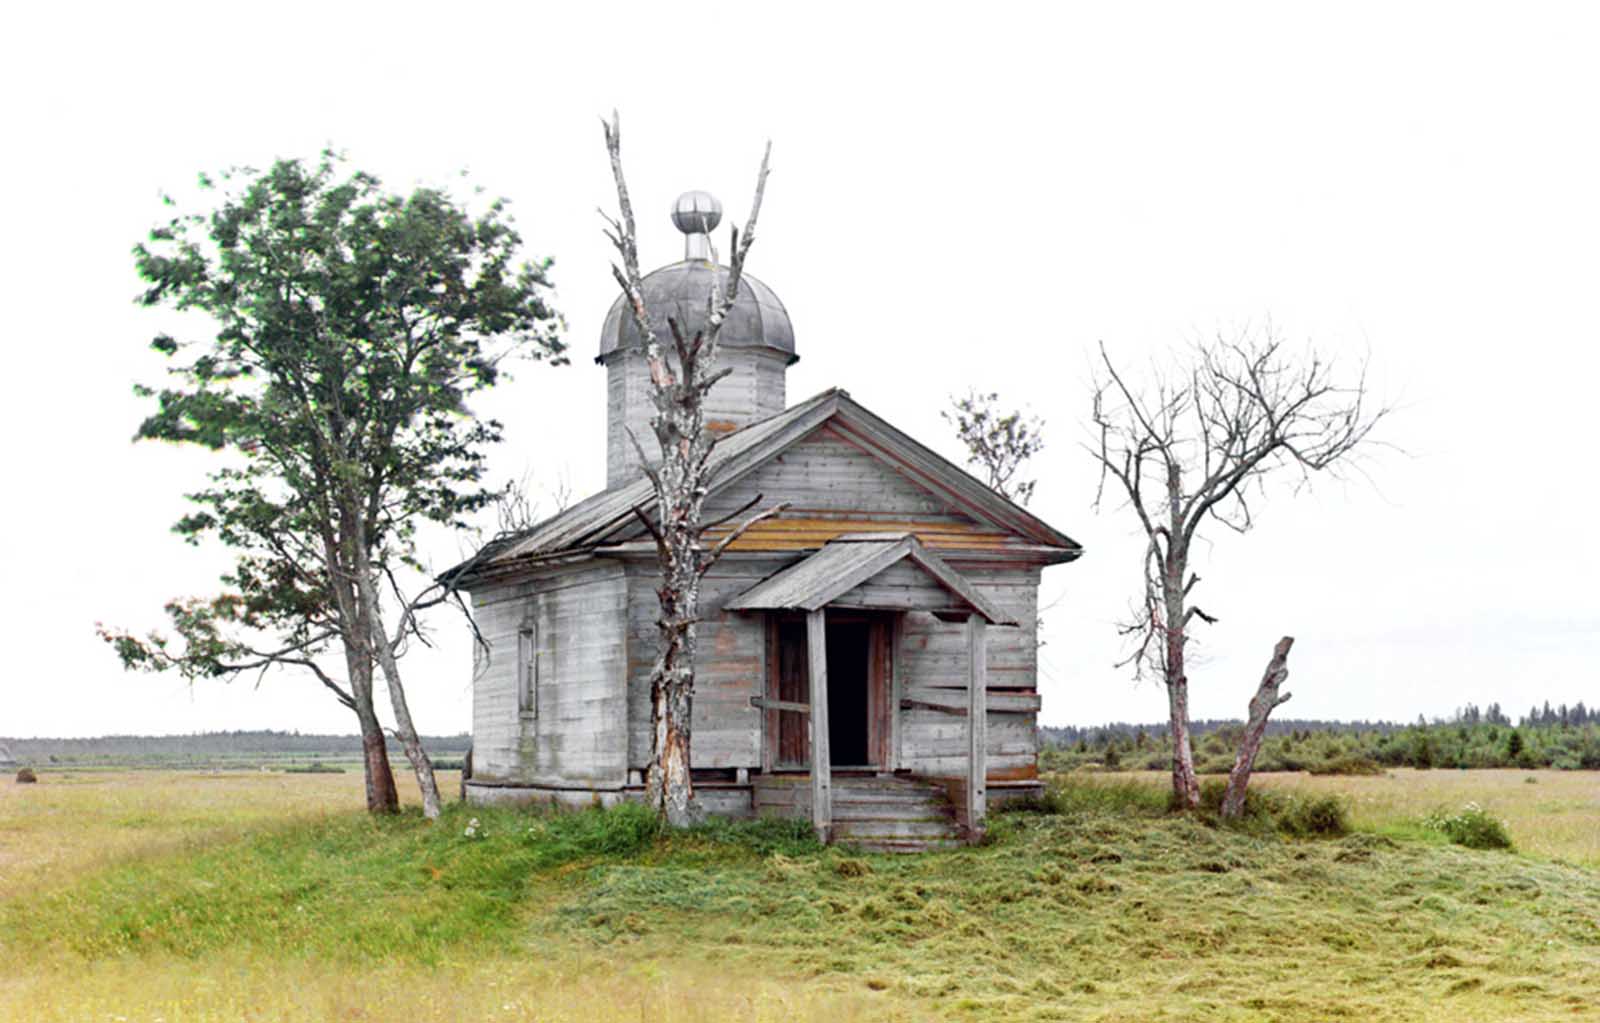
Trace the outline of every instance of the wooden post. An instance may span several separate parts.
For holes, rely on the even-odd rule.
[[[813,823],[819,840],[825,844],[829,841],[832,825],[826,644],[825,611],[821,609],[807,613],[807,624],[811,745],[812,762],[811,767]]]
[[[902,636],[904,614],[894,614],[889,622],[887,638],[891,688],[888,717],[889,730],[887,767],[890,772],[898,771],[901,766],[901,728],[900,724],[901,702],[904,697],[904,683],[900,662],[899,649]]]
[[[967,786],[967,821],[970,840],[975,841],[982,836],[986,817],[987,686],[985,622],[980,615],[972,614],[967,617],[966,627],[969,661],[968,683],[969,687],[968,715],[969,763]]]

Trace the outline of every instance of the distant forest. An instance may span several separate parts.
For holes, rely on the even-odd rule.
[[[255,730],[204,733],[173,736],[146,736],[124,735],[89,738],[0,738],[0,748],[8,749],[16,760],[23,763],[110,764],[148,761],[167,762],[211,762],[235,759],[253,761],[272,758],[353,758],[361,756],[361,736],[300,733],[296,731]],[[472,743],[469,733],[447,736],[423,736],[423,741],[430,754],[464,754]],[[404,756],[399,744],[390,740],[390,754]]]
[[[1422,719],[1410,724],[1381,721],[1338,722],[1309,719],[1271,720],[1256,765],[1258,770],[1345,774],[1379,773],[1388,767],[1443,768],[1550,768],[1574,770],[1600,770],[1600,708],[1590,709],[1582,704],[1533,707],[1514,724],[1498,703],[1482,708],[1469,704],[1448,718]],[[1118,722],[1096,727],[1041,727],[1041,768],[1050,769],[1098,766],[1108,769],[1165,769],[1169,766],[1168,731],[1166,724],[1138,725]],[[1197,768],[1201,773],[1225,773],[1231,768],[1242,723],[1237,720],[1205,720],[1192,722]]]

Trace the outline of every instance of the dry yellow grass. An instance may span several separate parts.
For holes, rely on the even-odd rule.
[[[1439,807],[1456,810],[1470,800],[1506,823],[1519,851],[1541,857],[1600,869],[1600,772],[1540,770],[1432,770],[1396,769],[1384,775],[1346,777],[1299,774],[1263,774],[1256,776],[1258,784],[1276,789],[1313,794],[1336,793],[1347,798],[1356,827],[1382,828],[1409,823]]]
[[[40,784],[18,785],[0,779],[0,899],[44,885],[59,883],[125,859],[211,844],[275,825],[349,811],[363,805],[363,781],[359,770],[324,774],[291,774],[257,771],[147,771],[40,772]],[[396,771],[403,801],[414,806],[419,802],[414,777]],[[441,789],[453,793],[459,781],[456,772],[439,772]]]
[[[676,839],[624,857],[593,857],[528,872],[530,886],[502,891],[479,881],[521,843],[526,817],[479,811],[496,835],[466,843],[459,830],[470,810],[452,809],[445,832],[412,818],[376,825],[360,816],[360,775],[141,773],[46,777],[39,787],[0,787],[0,917],[18,924],[0,942],[0,1023],[393,1020],[803,1020],[1040,1019],[1305,1022],[1357,1017],[1375,1023],[1582,1019],[1600,997],[1600,881],[1594,873],[1514,855],[1357,835],[1338,841],[1298,842],[1206,828],[1196,821],[1105,812],[1010,817],[997,826],[1011,836],[990,848],[842,866],[839,852],[766,855]],[[1261,777],[1264,786],[1345,793],[1360,825],[1399,829],[1429,809],[1475,800],[1510,821],[1519,845],[1538,857],[1589,860],[1599,813],[1593,775],[1435,772],[1372,778]],[[359,955],[313,941],[370,901],[384,921],[455,912],[436,924],[469,923],[424,962],[405,939]],[[496,931],[467,912],[472,892],[517,909]],[[110,953],[72,952],[115,925],[129,936]],[[318,866],[361,862],[347,880]],[[12,894],[41,885],[54,893],[39,899]],[[307,816],[328,826],[276,829]],[[297,902],[311,906],[300,935]],[[210,935],[185,952],[184,935]],[[370,843],[382,856],[358,859]]]
[[[73,965],[8,979],[0,973],[0,1020],[10,1023],[327,1023],[334,1021],[398,1021],[422,1023],[492,1020],[507,1023],[599,1023],[612,1020],[670,1023],[705,1020],[736,1020],[744,1023],[921,1021],[935,1019],[926,1009],[880,993],[841,990],[839,985],[767,977],[709,962],[677,960],[670,963],[576,952],[564,947],[527,947],[501,958],[429,968],[408,964],[351,967],[261,956],[194,960],[143,957]]]

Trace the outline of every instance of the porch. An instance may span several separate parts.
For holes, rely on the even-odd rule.
[[[763,711],[762,772],[751,779],[753,810],[787,816],[808,816],[822,841],[843,840],[871,846],[937,845],[981,838],[988,806],[987,726],[991,710],[985,636],[987,627],[1017,624],[972,584],[906,533],[858,533],[839,537],[805,559],[754,586],[727,604],[728,609],[765,614],[769,638],[765,692],[750,702]],[[916,611],[961,626],[963,660],[958,678],[932,680],[909,677],[900,656],[905,616]],[[945,715],[962,737],[959,772],[916,778],[901,766],[904,760],[903,711]],[[1037,695],[1001,697],[1006,709],[1031,714],[1038,710]]]

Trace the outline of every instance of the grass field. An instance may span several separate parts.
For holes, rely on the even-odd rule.
[[[1055,813],[998,817],[995,842],[983,848],[909,858],[867,857],[816,847],[792,828],[769,823],[658,838],[641,815],[586,813],[552,817],[455,807],[435,826],[412,816],[376,821],[359,812],[360,775],[139,774],[65,778],[46,774],[38,787],[0,786],[0,1020],[222,1021],[227,1020],[925,1020],[1570,1020],[1591,1018],[1600,1002],[1600,873],[1590,867],[1600,820],[1600,780],[1591,775],[1439,772],[1360,779],[1266,777],[1268,787],[1327,786],[1349,795],[1361,832],[1315,841],[1217,829],[1159,813],[1160,780],[1103,776],[1069,783]],[[1524,854],[1476,852],[1415,837],[1417,813],[1473,798],[1507,817]]]
[[[1455,809],[1474,801],[1507,824],[1519,850],[1538,857],[1559,860],[1600,870],[1600,772],[1502,769],[1480,770],[1420,770],[1401,768],[1376,776],[1316,776],[1305,774],[1255,774],[1252,784],[1298,794],[1337,794],[1345,799],[1355,826],[1397,836],[1417,837],[1416,820],[1436,808]],[[1130,772],[1099,777],[1137,779],[1165,792],[1169,776],[1156,772]]]

